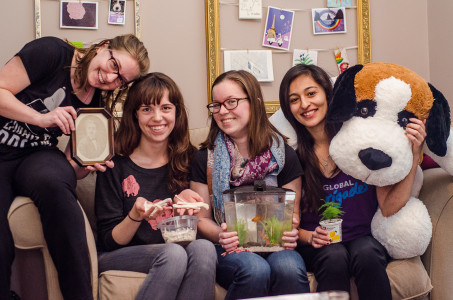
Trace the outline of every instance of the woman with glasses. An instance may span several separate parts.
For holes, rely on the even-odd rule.
[[[182,95],[175,82],[163,73],[150,73],[133,84],[124,105],[122,121],[115,137],[115,151],[118,155],[113,159],[115,167],[97,175],[95,205],[98,233],[99,273],[109,270],[119,270],[140,272],[148,274],[134,299],[153,299],[158,300],[185,299],[214,300],[216,253],[212,242],[202,239],[196,239],[184,247],[173,243],[165,243],[157,226],[158,221],[174,216],[171,206],[147,208],[146,204],[173,197],[175,202],[180,198],[189,201],[202,201],[199,195],[188,189],[190,164],[196,149],[190,142],[187,116]]]
[[[225,299],[247,298],[274,295],[310,292],[304,263],[300,255],[294,250],[297,242],[297,227],[299,223],[299,212],[295,209],[292,232],[284,232],[285,250],[268,254],[257,254],[238,249],[239,242],[237,232],[228,232],[224,219],[224,210],[221,195],[223,191],[235,187],[253,184],[254,180],[265,180],[268,185],[282,187],[296,191],[296,207],[298,207],[300,196],[302,170],[295,151],[286,144],[281,136],[268,120],[259,83],[254,76],[245,71],[230,71],[220,75],[214,82],[212,88],[212,103],[207,106],[214,116],[208,137],[193,160],[190,187],[199,194],[210,205],[211,211],[200,211],[198,229],[201,236],[210,240],[216,244],[218,263],[216,275],[217,282],[228,291]],[[214,201],[209,203],[211,194]]]
[[[13,241],[7,220],[8,208],[16,195],[29,196],[38,207],[43,225],[43,229],[49,250],[58,272],[61,291],[65,299],[93,299],[91,283],[90,265],[86,241],[84,219],[75,195],[76,180],[84,177],[91,171],[105,171],[106,167],[98,164],[84,168],[78,167],[70,157],[69,145],[64,154],[57,149],[57,138],[63,134],[70,134],[74,127],[77,108],[90,107],[114,106],[113,91],[119,89],[123,90],[127,88],[127,84],[147,72],[149,65],[148,53],[142,42],[132,35],[127,35],[105,40],[86,49],[79,49],[64,41],[54,37],[47,37],[35,40],[27,44],[9,61],[0,70],[0,258],[0,299],[9,299],[11,267],[14,256]],[[107,167],[113,167],[113,162],[106,162]],[[104,97],[100,95],[105,90]]]

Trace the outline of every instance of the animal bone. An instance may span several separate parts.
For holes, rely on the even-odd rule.
[[[173,204],[173,208],[177,209],[181,208],[186,209],[199,209],[203,208],[207,210],[209,209],[209,205],[205,203],[201,202],[196,202],[192,203],[176,204]]]
[[[167,198],[156,203],[152,203],[148,201],[144,203],[145,212],[146,211],[153,207],[160,208],[161,208],[167,205],[167,203],[172,203],[172,199],[171,198]],[[156,209],[154,209],[152,213],[151,213],[149,217],[151,218],[156,216],[158,210]]]

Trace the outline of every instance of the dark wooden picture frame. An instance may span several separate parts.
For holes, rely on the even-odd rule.
[[[72,157],[76,163],[83,167],[93,165],[96,163],[103,165],[114,156],[114,120],[111,114],[104,108],[81,108],[77,110],[77,118],[75,121],[75,129],[71,135],[71,145]]]

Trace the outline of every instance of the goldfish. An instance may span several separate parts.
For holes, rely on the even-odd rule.
[[[251,220],[256,223],[257,223],[262,220],[262,217],[260,216],[256,216]]]

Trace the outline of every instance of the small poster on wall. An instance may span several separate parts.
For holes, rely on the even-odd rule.
[[[313,32],[316,36],[316,34],[327,34],[342,33],[346,33],[346,28],[345,7],[339,8],[318,8],[312,9]]]
[[[351,0],[327,0],[327,7],[351,7]]]
[[[265,82],[269,82],[274,80],[273,72],[272,55],[272,50],[231,50],[227,51],[224,51],[224,71],[235,70],[244,70],[249,72],[255,76],[258,81]]]
[[[109,9],[108,24],[120,25],[124,25],[125,23],[125,18],[126,0],[110,0]]]
[[[239,0],[239,19],[262,19],[262,0]]]
[[[98,2],[72,1],[60,1],[60,28],[90,29],[98,29]]]
[[[317,65],[317,62],[318,52],[314,50],[308,50],[294,49],[293,54],[293,66],[301,64],[310,65]]]
[[[343,49],[338,49],[334,51],[335,55],[335,57],[338,69],[340,74],[342,73],[349,68],[350,65],[346,50],[347,49],[341,48]]]
[[[270,47],[289,51],[293,24],[294,15],[294,11],[286,10],[269,6],[265,26],[262,46]]]

